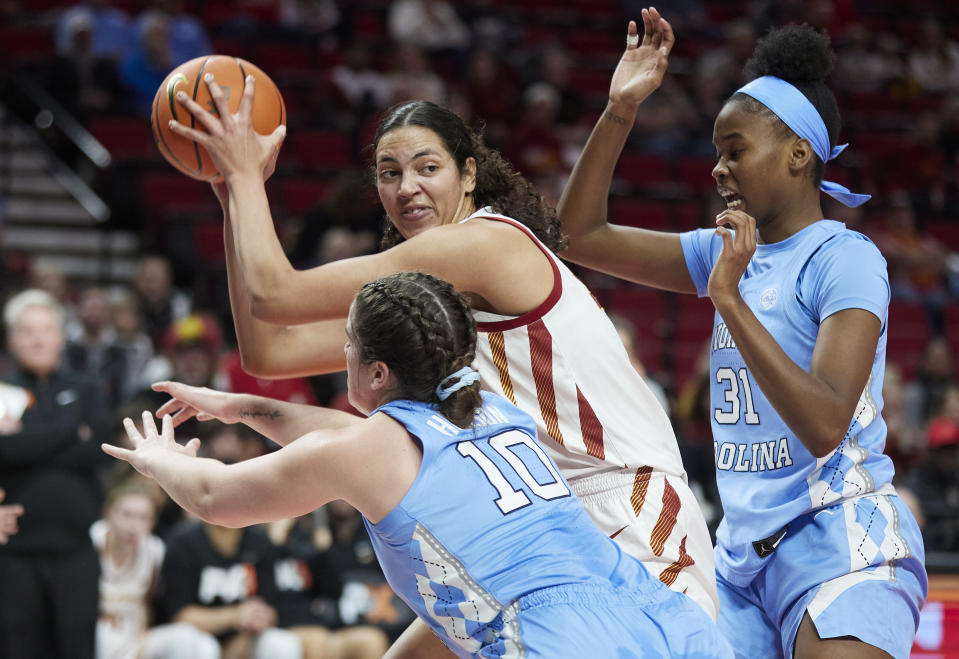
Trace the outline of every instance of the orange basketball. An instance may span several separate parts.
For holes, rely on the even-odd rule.
[[[175,94],[182,89],[201,106],[216,113],[207,85],[201,78],[208,72],[212,73],[217,84],[224,90],[231,113],[238,110],[244,88],[244,80],[248,74],[255,77],[255,92],[252,113],[253,128],[260,134],[268,135],[286,121],[285,106],[277,86],[261,69],[242,59],[230,56],[214,55],[195,58],[175,68],[162,83],[153,101],[151,120],[154,138],[159,149],[168,162],[188,176],[202,181],[218,181],[223,179],[204,148],[194,141],[175,134],[169,128],[169,120],[174,119],[189,127],[204,130],[202,126],[185,107],[176,100]]]

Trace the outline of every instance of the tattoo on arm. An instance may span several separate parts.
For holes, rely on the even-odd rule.
[[[278,409],[268,410],[246,410],[240,409],[239,414],[240,418],[245,419],[250,419],[261,418],[271,420],[283,415]]]
[[[626,125],[630,123],[630,120],[618,116],[606,109],[604,112],[604,117],[609,120],[620,125]]]

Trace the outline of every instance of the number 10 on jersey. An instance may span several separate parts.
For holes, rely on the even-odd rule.
[[[509,465],[516,474],[535,496],[545,500],[550,500],[568,496],[570,492],[566,484],[540,446],[523,432],[512,431],[489,438],[489,444]],[[507,514],[532,503],[523,489],[514,489],[499,467],[471,441],[462,441],[455,446],[461,455],[470,459],[482,470],[489,481],[498,492],[498,497],[495,502],[503,514]],[[549,473],[553,481],[541,484],[533,475],[529,467],[523,459],[512,447],[526,446]]]

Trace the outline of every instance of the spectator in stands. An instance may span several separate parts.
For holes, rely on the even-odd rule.
[[[556,118],[559,107],[559,94],[549,83],[537,82],[529,87],[523,92],[522,103],[523,109],[518,124],[514,125],[511,137],[506,149],[510,162],[525,176],[538,182],[546,181],[562,168],[563,145],[557,127]],[[540,190],[547,197],[549,190]],[[555,192],[551,197],[556,198]]]
[[[636,325],[626,317],[617,313],[613,312],[608,314],[625,348],[630,361],[636,371],[642,376],[665,411],[669,416],[671,407],[668,397],[664,388],[657,380],[650,376],[640,356],[641,348],[641,339],[638,333]]]
[[[556,122],[563,126],[570,126],[576,124],[582,117],[587,105],[587,101],[578,87],[573,81],[571,73],[573,64],[569,52],[558,44],[551,44],[542,52],[539,63],[539,82],[544,82],[552,86],[559,96],[559,102],[556,112]]]
[[[186,11],[183,0],[153,0],[150,4],[153,8],[142,13],[137,17],[136,24],[138,29],[143,30],[147,23],[153,20],[154,14],[158,12],[162,13],[167,20],[167,28],[169,52],[173,67],[197,57],[213,54],[213,47],[206,29],[203,23],[200,19]]]
[[[161,83],[176,64],[170,45],[170,18],[162,12],[152,10],[145,13],[138,18],[135,32],[136,36],[130,48],[121,61],[119,67],[120,78],[127,91],[127,102],[131,111],[142,116],[148,116],[151,110],[152,102]]]
[[[173,286],[173,274],[171,264],[167,257],[157,254],[148,254],[141,258],[132,282],[134,291],[138,299],[143,320],[143,329],[150,337],[155,347],[159,347],[163,332],[174,322],[186,317],[191,312],[191,303],[188,297]]]
[[[274,595],[271,565],[276,556],[275,550],[262,527],[232,528],[222,527],[202,522],[192,522],[177,529],[167,537],[167,549],[161,571],[162,589],[159,604],[161,620],[185,623],[217,637],[221,645],[223,656],[235,659],[300,659],[304,650],[299,638],[291,632],[277,628],[277,609],[267,601]],[[261,454],[265,448],[262,437],[244,427],[210,422],[210,434],[203,446],[206,455],[225,463],[234,463]]]
[[[288,30],[306,38],[308,42],[313,42],[330,34],[343,22],[343,11],[336,0],[277,0],[278,23]]]
[[[901,366],[893,361],[887,361],[882,389],[883,407],[882,415],[887,427],[887,438],[885,452],[894,462],[897,475],[905,476],[916,464],[922,456],[925,440],[921,427],[912,424],[907,420],[904,408],[904,385]]]
[[[849,26],[845,34],[844,44],[838,51],[836,68],[834,76],[836,88],[857,92],[879,92],[889,73],[881,56],[875,49],[875,37],[866,26],[860,23],[856,23]]]
[[[484,124],[484,134],[488,143],[502,148],[508,136],[515,117],[517,102],[516,82],[512,72],[492,49],[480,47],[473,50],[468,61],[465,79],[462,84],[465,103],[473,114]]]
[[[10,299],[3,310],[8,342],[17,367],[6,382],[30,391],[33,401],[19,419],[7,419],[0,426],[0,482],[9,503],[23,505],[18,531],[0,550],[0,656],[87,659],[93,658],[98,591],[99,562],[88,535],[89,525],[98,518],[102,502],[99,482],[106,465],[98,445],[109,440],[108,417],[95,382],[69,372],[61,361],[64,339],[63,310],[58,301],[44,291],[27,290]]]
[[[390,5],[388,16],[388,34],[396,42],[403,45],[414,45],[429,52],[463,53],[470,45],[471,35],[469,30],[459,17],[453,5],[445,0],[393,0]]]
[[[390,103],[397,103],[407,100],[427,100],[441,105],[446,102],[447,94],[446,85],[442,78],[434,71],[426,54],[415,44],[400,44],[395,50],[390,60],[391,70],[386,76],[391,88]]]
[[[163,542],[151,532],[155,522],[154,484],[148,479],[141,477],[111,490],[108,494],[104,517],[91,526],[90,535],[100,558],[101,569],[99,617],[96,630],[96,659],[136,659],[143,656],[152,659],[176,659],[183,656],[198,659],[216,659],[219,655],[219,647],[214,637],[186,624],[159,625],[151,628],[154,602],[164,550]]]
[[[301,518],[280,520],[269,523],[267,532],[276,549],[276,555],[267,569],[273,568],[273,575],[267,578],[275,583],[275,594],[271,599],[278,612],[278,625],[295,633],[303,645],[305,659],[380,659],[390,645],[387,636],[380,628],[366,624],[337,625],[334,607],[322,605],[336,600],[342,592],[344,572],[329,561],[318,545],[318,540],[328,544],[329,533],[324,527],[316,527],[313,514]],[[333,630],[333,626],[343,627]]]
[[[746,61],[751,57],[756,44],[756,26],[749,20],[744,18],[728,22],[721,26],[724,42],[718,47],[708,50],[701,54],[696,63],[696,69],[702,77],[713,78],[721,90],[722,99],[726,99],[743,81],[743,72]]]
[[[154,354],[153,342],[143,330],[143,321],[137,299],[131,289],[121,288],[111,291],[109,296],[112,325],[116,335],[116,344],[123,352],[126,368],[121,390],[121,399],[128,399],[149,383],[141,381],[141,376],[147,363],[151,360]]]
[[[913,471],[908,480],[908,487],[916,494],[926,520],[923,534],[927,549],[942,551],[959,551],[959,423],[953,419],[939,417],[930,422],[927,433],[927,456]]]
[[[392,94],[392,88],[386,75],[373,65],[373,50],[371,45],[357,38],[343,50],[341,60],[330,72],[330,79],[351,122],[358,124],[362,122],[362,118],[387,107]]]
[[[924,427],[941,406],[947,389],[956,383],[954,356],[946,336],[932,336],[926,343],[914,378],[906,384],[903,393],[903,413],[905,422],[916,427]]]
[[[65,352],[65,361],[70,368],[98,380],[107,406],[112,408],[122,399],[124,386],[127,376],[126,352],[117,344],[117,336],[112,324],[109,301],[106,290],[92,285],[81,292],[77,304],[77,323],[67,326],[67,342]]]
[[[922,20],[918,43],[914,45],[908,56],[908,70],[910,75],[921,87],[923,91],[937,93],[959,91],[959,45],[947,36],[939,20],[931,16]]]
[[[56,44],[59,51],[68,50],[73,22],[77,16],[88,17],[80,20],[89,20],[92,27],[92,38],[91,43],[93,56],[105,57],[117,62],[121,60],[133,40],[133,32],[129,16],[126,12],[113,6],[110,0],[86,0],[70,7],[58,19],[56,29]]]
[[[648,106],[644,104],[644,110],[636,118],[634,130],[629,140],[637,148],[647,152],[669,154],[688,152],[690,139],[701,126],[702,120],[691,99],[680,85],[670,78],[666,78],[657,95],[650,97]]]
[[[948,296],[946,285],[947,264],[950,251],[937,239],[920,228],[912,202],[907,192],[903,190],[890,192],[883,230],[872,232],[871,236],[887,261],[892,298],[921,303],[926,310],[933,335],[944,332],[944,309]]]
[[[322,552],[323,559],[332,571],[340,576],[342,583],[342,592],[333,606],[338,626],[373,625],[382,630],[392,642],[409,626],[415,616],[411,609],[394,593],[386,581],[359,513],[345,501],[334,499],[323,508],[327,516],[329,542]]]
[[[72,114],[82,121],[94,114],[112,110],[121,94],[121,87],[114,58],[105,53],[98,53],[95,48],[95,25],[92,10],[81,7],[69,12],[69,17],[62,23],[63,41],[58,43],[57,54],[51,61],[45,75],[46,87],[59,102]]]
[[[0,506],[0,545],[6,544],[10,537],[17,532],[18,528],[17,523],[18,519],[23,513],[23,506],[19,504],[6,504]],[[6,495],[4,491],[0,489],[0,503],[2,503]]]
[[[215,386],[225,384],[220,371],[220,365],[222,345],[222,331],[218,322],[210,313],[197,311],[173,323],[165,330],[161,343],[161,355],[155,358],[147,368],[151,376],[150,382],[171,378],[197,386]],[[157,401],[165,400],[162,395],[150,393]]]

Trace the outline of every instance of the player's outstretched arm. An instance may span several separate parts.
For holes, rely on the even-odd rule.
[[[176,382],[165,381],[152,384],[153,390],[169,394],[171,398],[155,412],[158,419],[171,414],[174,428],[193,417],[201,421],[216,419],[228,424],[242,423],[282,446],[313,430],[340,430],[360,422],[363,418],[342,411],[315,406],[293,403],[256,395],[222,392],[203,387],[195,387]]]
[[[159,431],[150,412],[144,412],[142,435],[130,419],[123,420],[133,450],[102,443],[101,450],[114,457],[128,462],[140,473],[155,480],[178,505],[210,523],[221,526],[236,527],[301,516],[334,499],[345,499],[375,524],[399,503],[415,479],[421,463],[421,451],[402,425],[386,415],[378,414],[341,430],[310,432],[276,451],[251,459],[228,465],[213,459],[196,457],[199,441],[194,438],[184,445],[175,442],[172,417],[165,414]]]
[[[640,104],[662,83],[674,39],[671,26],[654,8],[642,10],[644,33],[640,39],[635,21],[630,21],[627,33],[627,46],[611,80],[608,105],[593,130],[565,188],[557,209],[570,246],[560,255],[566,259],[626,279],[661,288],[685,292],[695,292],[687,271],[678,236],[610,224],[607,219],[607,201],[615,167],[631,130]]]

